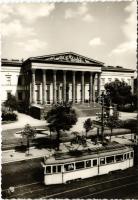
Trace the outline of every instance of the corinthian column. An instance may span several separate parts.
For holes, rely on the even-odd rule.
[[[98,73],[97,76],[97,96],[100,96],[100,92],[101,80],[101,73]]]
[[[75,103],[75,71],[73,71],[73,75],[72,86],[72,102]]]
[[[91,71],[90,73],[90,77],[89,90],[90,103],[92,103],[93,99],[93,75]]]
[[[42,70],[43,72],[43,76],[42,89],[42,103],[45,104],[46,102],[46,70]]]
[[[32,85],[31,89],[32,93],[31,91],[32,95],[31,93],[32,97],[32,103],[36,103],[35,100],[35,69],[32,69]]]
[[[92,101],[95,102],[95,74],[93,74],[93,78],[92,91]]]
[[[54,70],[53,73],[53,102],[55,105],[57,101],[56,100],[56,95],[57,97],[56,92],[56,70]]]
[[[63,71],[63,100],[65,103],[66,99],[66,71]]]
[[[81,102],[84,103],[84,72],[82,72],[81,81]]]

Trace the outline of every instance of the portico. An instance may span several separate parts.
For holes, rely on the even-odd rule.
[[[37,70],[32,70],[32,78],[30,94],[32,97],[32,99],[30,103],[35,104],[54,104],[58,102],[69,101],[73,102],[74,103],[82,103],[87,102],[92,103],[95,99],[95,94],[96,92],[97,96],[100,94],[99,77],[99,73],[93,72],[87,72],[87,76],[86,77],[86,72],[81,72],[79,73],[75,71],[71,71],[71,72],[72,73],[68,74],[68,71],[62,71],[62,75],[63,81],[61,82],[57,79],[58,71],[56,70],[42,70],[42,81],[40,82],[36,81],[36,76]],[[53,78],[49,81],[47,81],[47,75],[48,77],[51,73]],[[80,75],[80,81],[76,81],[78,75]],[[69,75],[72,74],[72,76],[68,77],[67,74]],[[69,78],[73,79],[71,81],[67,78]],[[98,77],[96,80],[96,76]]]
[[[100,95],[100,88],[101,68],[103,63],[84,57],[74,53],[66,53],[62,54],[58,54],[49,56],[37,57],[29,58],[26,63],[28,67],[26,70],[30,72],[31,77],[30,78],[30,88],[29,92],[30,96],[30,104],[43,104],[41,105],[50,104],[55,104],[58,102],[62,102],[64,101],[76,103],[86,103],[84,102],[90,103],[94,102],[96,97]]]

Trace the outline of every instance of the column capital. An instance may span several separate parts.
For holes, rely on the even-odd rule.
[[[42,69],[42,72],[45,73],[46,71],[46,69]]]

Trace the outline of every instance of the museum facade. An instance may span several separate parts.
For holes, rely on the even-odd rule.
[[[31,57],[24,61],[22,60],[14,60],[2,59],[1,68],[1,78],[2,93],[1,98],[3,103],[7,99],[9,94],[14,94],[19,102],[27,102],[31,105],[45,105],[54,104],[58,102],[67,101],[75,103],[90,103],[94,102],[97,97],[104,91],[104,85],[108,82],[114,81],[116,79],[123,80],[128,83],[131,87],[133,93],[134,77],[134,70],[121,67],[105,66],[104,63],[86,57],[72,52],[68,52],[66,53],[62,53],[35,57]]]

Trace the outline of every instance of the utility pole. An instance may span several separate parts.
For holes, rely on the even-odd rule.
[[[103,145],[104,137],[104,98],[102,98],[102,107],[101,120],[101,133],[102,139],[102,143]]]

